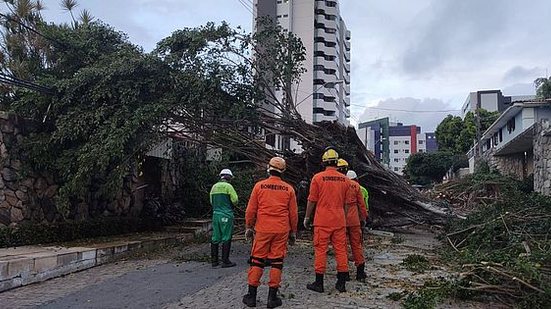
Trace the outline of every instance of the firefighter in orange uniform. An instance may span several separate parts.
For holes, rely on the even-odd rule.
[[[314,231],[313,242],[315,251],[314,264],[316,277],[315,282],[306,285],[308,289],[320,293],[324,292],[324,276],[326,269],[327,255],[327,251],[329,243],[333,244],[337,266],[337,281],[335,287],[340,292],[345,292],[346,277],[348,273],[348,269],[346,235],[346,198],[349,187],[348,179],[343,175],[337,171],[337,164],[339,157],[337,152],[333,147],[327,148],[322,157],[322,161],[325,166],[325,170],[313,176],[311,183],[306,213],[304,223],[305,228],[310,228],[310,218],[315,209],[314,222]]]
[[[269,178],[258,182],[255,186],[251,194],[246,211],[246,239],[254,238],[251,255],[249,261],[250,267],[248,271],[248,293],[243,298],[243,303],[249,307],[255,307],[258,287],[265,267],[271,267],[270,272],[269,291],[267,305],[268,309],[282,306],[282,301],[277,295],[280,285],[284,258],[287,251],[287,242],[293,246],[296,239],[298,216],[296,197],[293,187],[281,179],[281,175],[286,168],[285,160],[279,157],[274,157],[269,162],[268,166]]]
[[[365,201],[362,194],[359,183],[348,178],[350,188],[347,195],[347,215],[346,219],[347,223],[347,232],[348,242],[351,248],[353,260],[356,267],[356,280],[364,282],[366,278],[365,269],[365,259],[363,251],[363,238],[362,231],[365,226],[365,223],[367,219],[367,213]],[[338,164],[338,169],[342,174],[346,175],[349,167],[348,162],[343,159],[339,159]],[[349,275],[346,280],[350,280]]]

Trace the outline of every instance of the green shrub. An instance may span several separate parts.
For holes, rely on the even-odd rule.
[[[39,244],[56,243],[91,238],[117,235],[145,231],[159,230],[161,228],[151,222],[136,218],[129,218],[114,217],[110,218],[104,218],[92,219],[87,221],[71,222],[70,221],[53,224],[46,224],[26,223],[13,227],[0,228],[0,248]]]

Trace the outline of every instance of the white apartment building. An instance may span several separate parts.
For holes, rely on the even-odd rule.
[[[340,14],[338,0],[254,0],[254,23],[258,16],[268,16],[277,21],[285,29],[293,33],[301,39],[306,51],[306,59],[304,63],[306,71],[302,76],[300,83],[293,85],[294,101],[301,116],[308,123],[314,123],[324,121],[337,121],[348,126],[350,114],[350,38],[351,34]]]

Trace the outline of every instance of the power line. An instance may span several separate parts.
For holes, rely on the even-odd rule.
[[[242,6],[254,16],[254,12],[251,7],[250,7],[244,2],[242,1],[244,0],[237,0]]]
[[[56,92],[52,89],[32,82],[25,80],[20,79],[12,75],[4,74],[5,73],[0,73],[0,83],[8,84],[11,85],[24,88],[42,93],[52,95]]]
[[[443,113],[458,112],[462,110],[412,110],[394,109],[382,108],[378,107],[374,107],[356,104],[351,104],[349,105],[356,106],[371,109],[387,111],[403,112],[414,113]]]
[[[0,17],[2,17],[9,21],[10,21],[14,22],[18,24],[22,27],[31,32],[48,40],[60,46],[65,47],[66,47],[66,45],[55,39],[50,37],[27,25],[19,20],[13,18],[8,15],[1,13],[0,12]]]

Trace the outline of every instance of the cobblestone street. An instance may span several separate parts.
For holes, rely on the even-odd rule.
[[[36,307],[41,308],[242,308],[241,298],[246,291],[246,273],[249,244],[237,240],[234,246],[233,259],[239,267],[213,270],[207,262],[209,248],[208,244],[192,245],[183,249],[168,249],[164,252],[131,257],[121,261],[40,283],[5,292],[0,295],[0,308]],[[400,308],[400,302],[386,298],[389,293],[406,290],[410,291],[423,284],[426,279],[449,276],[446,270],[434,264],[430,271],[418,274],[405,270],[400,263],[409,254],[422,254],[433,260],[430,249],[438,243],[429,235],[401,235],[402,243],[392,243],[389,238],[372,237],[366,242],[369,261],[366,267],[369,279],[367,283],[348,282],[346,293],[336,293],[334,286],[336,280],[334,258],[330,256],[325,285],[326,292],[321,295],[305,289],[306,283],[313,280],[313,250],[310,242],[303,240],[289,250],[284,269],[283,285],[280,290],[284,303],[283,308]],[[259,289],[258,307],[265,307],[268,287],[264,285]],[[484,308],[476,304],[443,304],[440,308]],[[263,283],[267,281],[265,272]]]

